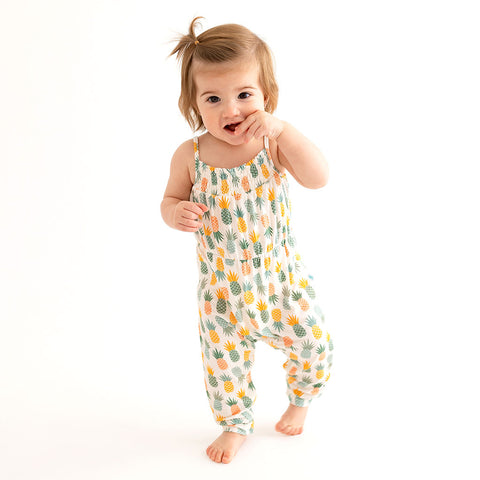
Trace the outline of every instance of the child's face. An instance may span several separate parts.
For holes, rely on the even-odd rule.
[[[232,145],[239,145],[244,143],[244,134],[234,134],[235,126],[244,120],[255,111],[265,109],[265,97],[259,82],[259,70],[256,61],[239,61],[223,64],[210,64],[202,62],[196,62],[193,66],[193,76],[196,88],[196,97],[197,107],[206,128],[213,136]]]

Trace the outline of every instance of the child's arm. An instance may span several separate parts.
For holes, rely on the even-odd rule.
[[[314,189],[324,187],[328,181],[329,171],[328,164],[319,148],[287,122],[283,122],[284,126],[283,130],[276,140],[279,163],[285,167],[299,183],[305,187]]]
[[[266,136],[276,141],[279,161],[302,186],[313,189],[323,187],[328,181],[329,170],[328,165],[321,151],[309,140],[291,125],[264,111],[259,110],[248,116],[235,130],[236,135],[246,132],[245,141],[249,141],[252,137],[259,138]]]
[[[203,225],[199,218],[208,208],[202,204],[189,201],[192,184],[188,167],[188,163],[193,157],[193,142],[190,140],[181,145],[173,155],[170,168],[170,175],[161,205],[161,213],[164,220],[170,227],[183,231],[190,232],[194,232],[199,229]]]

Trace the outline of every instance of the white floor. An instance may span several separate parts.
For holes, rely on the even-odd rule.
[[[173,382],[161,391],[152,383],[128,394],[107,378],[102,386],[91,381],[90,388],[79,378],[52,375],[56,370],[44,371],[39,379],[19,379],[10,398],[5,393],[0,435],[1,477],[10,480],[106,480],[176,478],[244,478],[248,475],[272,475],[278,478],[307,477],[338,479],[352,478],[371,479],[478,478],[478,419],[471,416],[474,411],[473,398],[465,396],[459,403],[454,392],[455,385],[438,382],[438,392],[431,389],[442,374],[432,370],[430,381],[417,374],[405,364],[405,377],[396,379],[396,370],[382,380],[382,366],[370,367],[368,376],[355,378],[356,368],[339,358],[327,392],[310,407],[304,433],[293,438],[274,432],[274,425],[286,407],[283,392],[283,374],[276,351],[260,346],[257,350],[257,364],[263,364],[256,373],[258,397],[256,404],[256,431],[246,440],[231,465],[215,464],[205,454],[206,447],[221,432],[211,418],[201,379],[190,385],[191,393],[186,396],[175,395],[183,385]],[[154,368],[145,377],[154,373]]]

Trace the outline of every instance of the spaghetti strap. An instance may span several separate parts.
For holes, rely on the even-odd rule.
[[[264,136],[264,145],[266,149],[269,149],[269,141],[268,136]]]

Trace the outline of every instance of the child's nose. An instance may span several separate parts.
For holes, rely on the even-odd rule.
[[[225,104],[224,113],[224,117],[228,118],[233,117],[235,117],[239,115],[240,111],[238,104],[234,101],[230,101]]]

